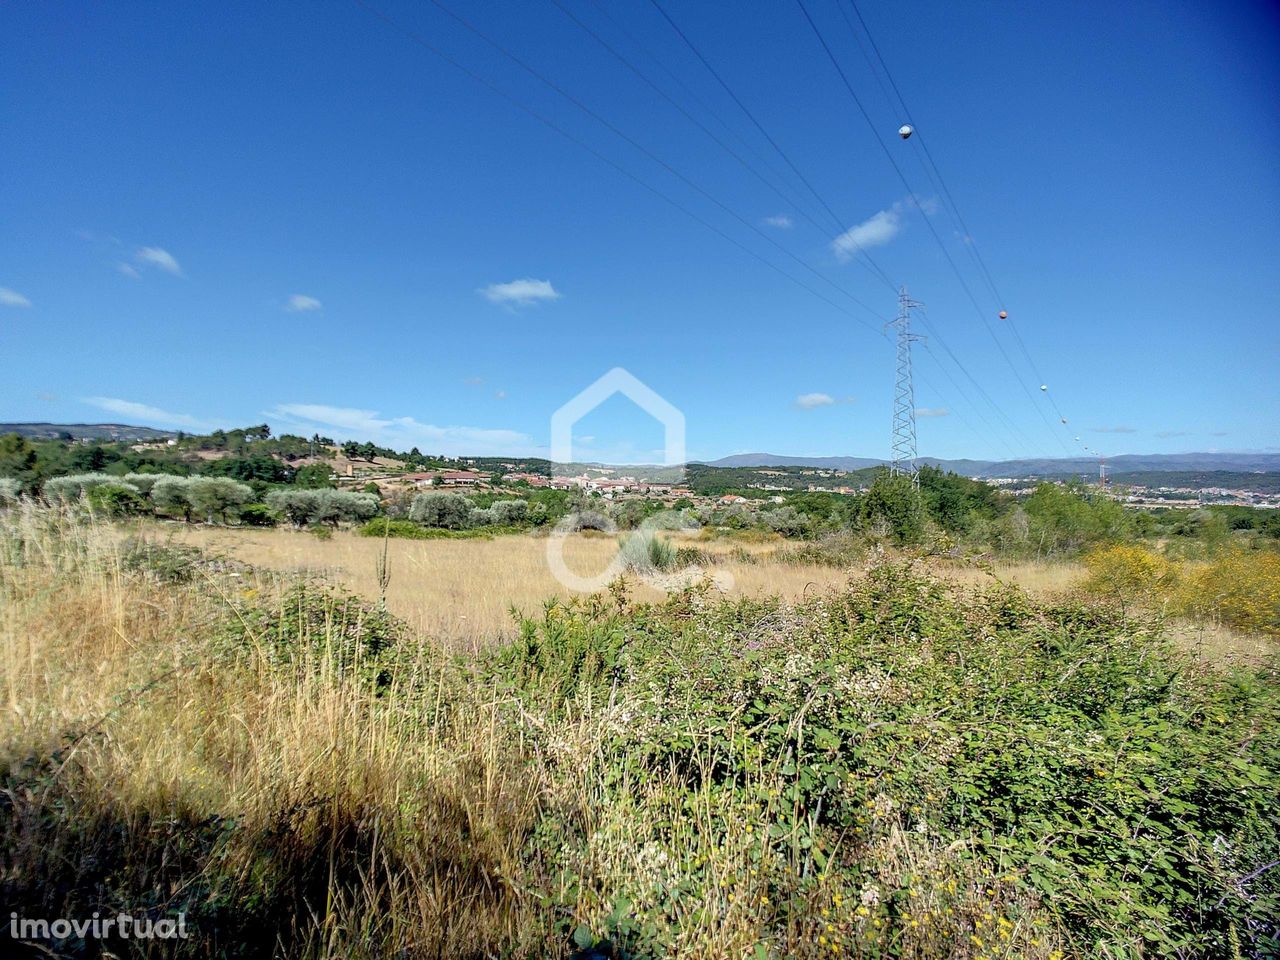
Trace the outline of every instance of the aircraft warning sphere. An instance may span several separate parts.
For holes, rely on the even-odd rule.
[[[1008,318],[1008,314],[1006,310],[1001,310],[998,315],[1000,319],[1004,320]]]
[[[909,124],[903,124],[898,131],[900,137],[904,140],[908,140],[914,131],[912,126]]]
[[[1047,391],[1047,385],[1042,384],[1040,387],[1041,391]]]

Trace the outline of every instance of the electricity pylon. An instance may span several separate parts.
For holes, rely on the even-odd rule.
[[[900,289],[898,315],[889,325],[896,330],[896,379],[891,441],[892,453],[890,475],[910,475],[914,484],[918,488],[916,421],[911,354],[911,343],[924,338],[910,332],[910,310],[923,304],[909,299],[905,285]]]

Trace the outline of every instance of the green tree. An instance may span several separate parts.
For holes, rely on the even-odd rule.
[[[467,498],[456,494],[440,493],[423,493],[415,497],[410,509],[410,519],[429,527],[452,529],[464,529],[470,520],[471,504]]]
[[[93,487],[87,494],[88,503],[94,512],[109,517],[119,517],[132,516],[145,512],[147,504],[135,486],[119,482],[108,482]]]
[[[967,532],[980,520],[991,520],[996,518],[1004,508],[999,491],[991,485],[926,465],[919,470],[919,489],[929,516],[942,528],[953,533]]]
[[[859,502],[863,520],[873,522],[878,520],[887,523],[895,541],[901,544],[916,544],[923,538],[927,516],[922,496],[913,483],[911,477],[901,474],[895,476],[885,473],[878,477]]]
[[[193,511],[206,517],[208,523],[214,523],[215,519],[225,521],[228,513],[250,499],[254,493],[249,486],[224,477],[196,477],[189,480],[187,488],[187,497]]]
[[[1129,531],[1128,519],[1122,505],[1099,492],[1076,484],[1064,485],[1043,482],[1026,501],[1024,507],[1029,522],[1028,539],[1038,553],[1056,553],[1076,551],[1085,546],[1104,541],[1125,539]]]
[[[312,463],[298,469],[294,477],[295,486],[305,489],[333,488],[333,471],[329,465],[322,463]]]
[[[19,434],[13,433],[0,436],[0,476],[16,479],[22,487],[29,492],[33,489],[37,479],[37,469],[38,455],[33,445]]]
[[[188,490],[191,482],[190,478],[174,476],[163,476],[152,485],[150,494],[153,507],[157,510],[172,514],[180,514],[188,523],[191,519],[192,506],[188,496]]]

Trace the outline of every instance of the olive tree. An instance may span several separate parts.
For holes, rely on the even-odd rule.
[[[206,517],[209,524],[215,522],[215,518],[225,521],[227,513],[248,501],[253,495],[252,488],[225,477],[196,477],[190,479],[187,488],[187,498],[192,510]]]
[[[151,487],[150,496],[153,507],[157,510],[173,513],[180,513],[184,520],[191,521],[192,506],[188,494],[191,480],[185,477],[165,475],[159,478]]]
[[[133,486],[144,496],[149,496],[155,484],[168,475],[160,473],[129,473],[122,478],[124,482]]]
[[[51,478],[46,481],[43,488],[45,497],[51,501],[70,502],[79,500],[82,496],[96,487],[106,484],[121,484],[120,478],[102,473],[88,473]],[[135,486],[127,485],[135,493],[139,492]]]
[[[514,525],[524,522],[528,515],[528,505],[526,501],[518,499],[508,499],[494,502],[490,509],[494,517],[494,522],[503,525]]]
[[[410,519],[427,526],[451,529],[461,529],[467,526],[470,518],[471,506],[469,499],[456,494],[436,493],[426,493],[416,496],[410,510]]]
[[[379,499],[370,493],[320,489],[315,491],[315,511],[309,520],[314,523],[329,523],[336,526],[341,522],[349,522],[354,523],[369,519],[376,515],[379,509]]]
[[[110,482],[96,485],[89,489],[85,496],[92,511],[100,515],[111,517],[121,517],[137,515],[146,511],[147,507],[146,501],[134,486],[121,482]]]
[[[368,493],[325,489],[278,490],[268,494],[266,502],[271,509],[299,527],[312,523],[327,523],[337,526],[341,521],[354,523],[369,519],[377,514],[380,506],[378,498]]]
[[[811,531],[813,525],[810,517],[797,511],[793,506],[788,505],[767,511],[763,511],[757,516],[764,527],[773,532],[778,533],[785,537],[793,537],[802,536]]]
[[[277,490],[267,494],[266,501],[268,507],[298,527],[305,526],[319,510],[319,490]]]

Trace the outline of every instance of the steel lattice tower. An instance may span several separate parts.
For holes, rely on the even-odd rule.
[[[906,287],[900,289],[898,315],[890,325],[896,330],[896,378],[891,442],[892,454],[890,470],[892,475],[906,474],[912,477],[914,483],[919,484],[916,462],[917,451],[915,406],[912,374],[911,343],[924,338],[910,332],[910,309],[922,305],[908,297]]]

